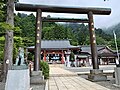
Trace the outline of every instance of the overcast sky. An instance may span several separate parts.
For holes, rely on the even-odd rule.
[[[80,7],[94,7],[107,8],[111,8],[112,11],[110,15],[94,15],[94,19],[95,27],[100,28],[106,28],[113,25],[118,23],[119,21],[120,23],[120,0],[105,0],[107,1],[101,0],[19,0],[20,3],[32,4],[36,4],[49,5],[65,6]],[[43,13],[43,16],[51,15],[49,16],[53,17],[57,17],[73,18],[87,18],[87,16],[86,15],[82,16],[84,15],[67,14],[63,14]]]

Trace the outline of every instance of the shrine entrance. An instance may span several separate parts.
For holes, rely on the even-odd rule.
[[[81,7],[83,8],[64,7],[50,6],[46,5],[42,5],[26,4],[16,3],[15,5],[15,9],[18,11],[27,11],[36,12],[36,28],[35,43],[35,55],[34,66],[34,70],[37,71],[39,70],[39,63],[41,56],[40,51],[41,53],[41,37],[42,25],[42,21],[46,20],[47,21],[56,21],[58,20],[59,21],[61,20],[56,19],[57,20],[54,19],[46,19],[48,18],[44,19],[42,17],[42,12],[46,12],[61,13],[67,13],[82,14],[86,14],[88,15],[88,19],[83,20],[81,19],[75,19],[77,20],[72,19],[68,20],[70,19],[60,19],[62,20],[60,21],[69,22],[83,22],[83,23],[85,22],[89,24],[90,41],[91,47],[92,61],[93,65],[93,69],[99,69],[98,61],[97,50],[96,43],[96,39],[94,25],[93,18],[93,14],[98,15],[109,15],[111,13],[111,9],[109,8],[90,8],[84,7],[86,8]]]
[[[59,63],[57,64],[64,62],[62,58],[63,58],[63,54],[65,54],[61,51],[44,51],[46,52],[42,54],[44,54],[43,59],[44,60],[51,64],[54,63]]]

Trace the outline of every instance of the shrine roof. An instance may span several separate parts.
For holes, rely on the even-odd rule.
[[[100,54],[106,53],[109,54],[114,54],[115,52],[108,47],[109,46],[101,45],[97,45],[97,53]],[[80,52],[89,52],[87,53],[91,54],[91,49],[90,45],[83,45],[85,46],[81,46],[81,50],[83,50]]]
[[[73,48],[80,48],[80,46],[74,46],[70,44],[69,40],[42,40],[41,43],[41,49],[66,49],[70,48],[68,49]],[[29,49],[33,49],[35,47],[33,46],[29,47],[27,48]]]

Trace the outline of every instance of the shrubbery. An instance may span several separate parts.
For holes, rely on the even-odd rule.
[[[40,68],[42,71],[43,76],[44,74],[44,79],[48,79],[49,77],[49,66],[47,62],[43,61],[41,61],[40,64]]]

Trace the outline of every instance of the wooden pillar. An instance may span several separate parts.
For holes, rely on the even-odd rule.
[[[26,47],[25,52],[25,59],[27,65],[28,62],[28,49]]]
[[[34,71],[38,71],[40,69],[40,65],[39,67],[40,64],[41,56],[41,36],[42,26],[42,22],[41,17],[42,19],[42,13],[41,9],[38,9],[36,15],[36,27],[35,40],[35,54],[34,67]]]
[[[64,64],[64,52],[62,50],[62,58],[61,63]]]
[[[46,50],[44,50],[44,61],[46,61]]]
[[[91,48],[91,52],[92,56],[91,54],[92,58],[93,69],[99,69],[98,61],[97,52],[96,38],[94,26],[93,17],[93,13],[90,11],[88,14],[89,21],[89,25],[90,39]]]

